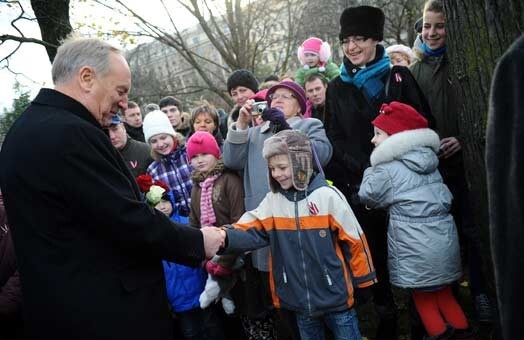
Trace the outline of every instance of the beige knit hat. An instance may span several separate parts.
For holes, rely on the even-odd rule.
[[[292,179],[293,187],[297,190],[302,191],[306,190],[313,172],[313,164],[311,144],[310,140],[303,132],[296,130],[283,130],[264,141],[263,156],[268,161],[272,156],[285,154],[288,155],[292,169],[293,175]],[[272,192],[277,192],[280,186],[277,181],[272,178],[271,174],[269,174],[269,181]]]

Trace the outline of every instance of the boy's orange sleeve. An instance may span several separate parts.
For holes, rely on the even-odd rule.
[[[346,261],[349,265],[351,270],[353,285],[357,287],[362,288],[369,286],[377,282],[375,270],[370,249],[363,231],[351,208],[342,194],[336,188],[332,188],[339,194],[331,196],[329,221],[331,228],[338,231],[339,243]]]

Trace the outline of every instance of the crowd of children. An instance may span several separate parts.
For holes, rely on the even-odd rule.
[[[420,77],[428,57],[440,63],[445,50],[444,16],[438,1],[432,0],[425,7],[420,46],[415,53],[405,45],[381,46],[384,17],[380,9],[366,6],[347,9],[341,16],[341,42],[346,56],[340,68],[331,59],[331,46],[317,37],[308,38],[298,48],[297,55],[301,65],[294,78],[275,81],[259,92],[257,79],[247,70],[236,70],[228,79],[228,90],[236,104],[225,126],[215,107],[206,101],[198,103],[192,113],[184,117],[179,100],[169,96],[160,102],[162,110],[148,113],[143,121],[143,132],[155,161],[146,169],[151,183],[164,182],[162,190],[156,185],[145,191],[146,200],[175,221],[197,228],[204,226],[223,226],[228,239],[222,255],[216,256],[203,268],[195,269],[164,261],[169,300],[184,339],[219,339],[239,336],[251,339],[323,339],[327,328],[335,339],[361,339],[354,307],[354,292],[371,287],[381,322],[376,339],[396,338],[396,327],[387,324],[387,318],[396,323],[395,308],[389,285],[409,290],[426,336],[432,339],[472,338],[470,326],[450,287],[462,277],[458,236],[452,209],[453,196],[439,171],[459,149],[452,121],[456,121],[456,115],[447,111],[440,113],[435,96]],[[338,126],[331,131],[310,115],[312,105],[302,87],[314,73],[329,82],[326,108]],[[337,141],[345,136],[345,119],[337,121],[339,109],[343,114],[362,99],[376,114],[356,121],[362,127],[351,139],[359,143],[341,152]],[[334,148],[332,162],[342,165],[326,168],[336,186],[329,185],[323,170],[332,156],[331,142]],[[352,99],[349,107],[339,107],[338,95]],[[411,65],[422,88],[422,94],[407,68]],[[355,175],[353,184],[336,189]],[[448,92],[448,84],[432,83]],[[235,336],[227,328],[242,328]],[[219,299],[226,314],[215,306]],[[387,243],[387,249],[380,250],[381,240]],[[356,169],[353,157],[363,163]],[[387,230],[379,226],[381,221],[387,222]],[[375,127],[371,136],[363,133]],[[254,307],[246,306],[245,296]],[[152,189],[159,190],[153,200]],[[381,211],[388,210],[387,221]]]

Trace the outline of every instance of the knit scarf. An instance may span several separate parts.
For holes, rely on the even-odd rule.
[[[445,53],[446,51],[446,46],[444,46],[436,50],[433,50],[429,48],[425,42],[422,45],[422,49],[426,55],[431,56],[439,56]]]
[[[384,49],[381,45],[377,45],[377,58],[371,63],[362,68],[352,77],[347,71],[348,68],[354,68],[355,66],[351,63],[347,57],[345,57],[340,68],[341,74],[341,78],[343,82],[352,84],[360,90],[363,90],[366,97],[372,101],[377,98],[384,87],[384,83],[380,80],[390,69],[390,60],[388,56],[384,51]],[[382,57],[378,54],[382,52]]]
[[[220,175],[216,174],[207,178],[203,181],[199,183],[201,190],[200,213],[201,213],[200,220],[200,226],[214,226],[216,222],[216,217],[213,208],[212,202],[212,198],[213,186],[214,182]]]

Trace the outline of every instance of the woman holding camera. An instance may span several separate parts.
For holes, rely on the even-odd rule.
[[[262,154],[264,141],[279,131],[285,129],[296,129],[306,133],[310,139],[321,164],[326,165],[332,156],[332,148],[321,121],[313,118],[302,118],[302,114],[306,112],[306,98],[304,90],[297,83],[290,81],[285,81],[271,87],[266,94],[267,108],[262,114],[263,123],[257,126],[249,127],[251,121],[255,119],[261,104],[260,102],[254,107],[254,100],[248,100],[241,108],[237,122],[230,126],[224,146],[223,153],[224,165],[229,168],[243,171],[243,180],[245,195],[245,210],[255,209],[270,190],[267,175],[267,163]],[[265,301],[266,310],[270,312],[273,308],[269,288],[269,248],[263,248],[252,252],[252,258],[253,266],[258,270],[262,278],[261,293]],[[287,326],[291,325],[293,329],[291,338],[299,338],[293,315],[284,312],[279,316],[287,321],[276,325],[280,338],[285,336]],[[271,319],[273,313],[268,313]],[[280,334],[283,327],[284,334]],[[254,115],[253,110],[257,110]]]

